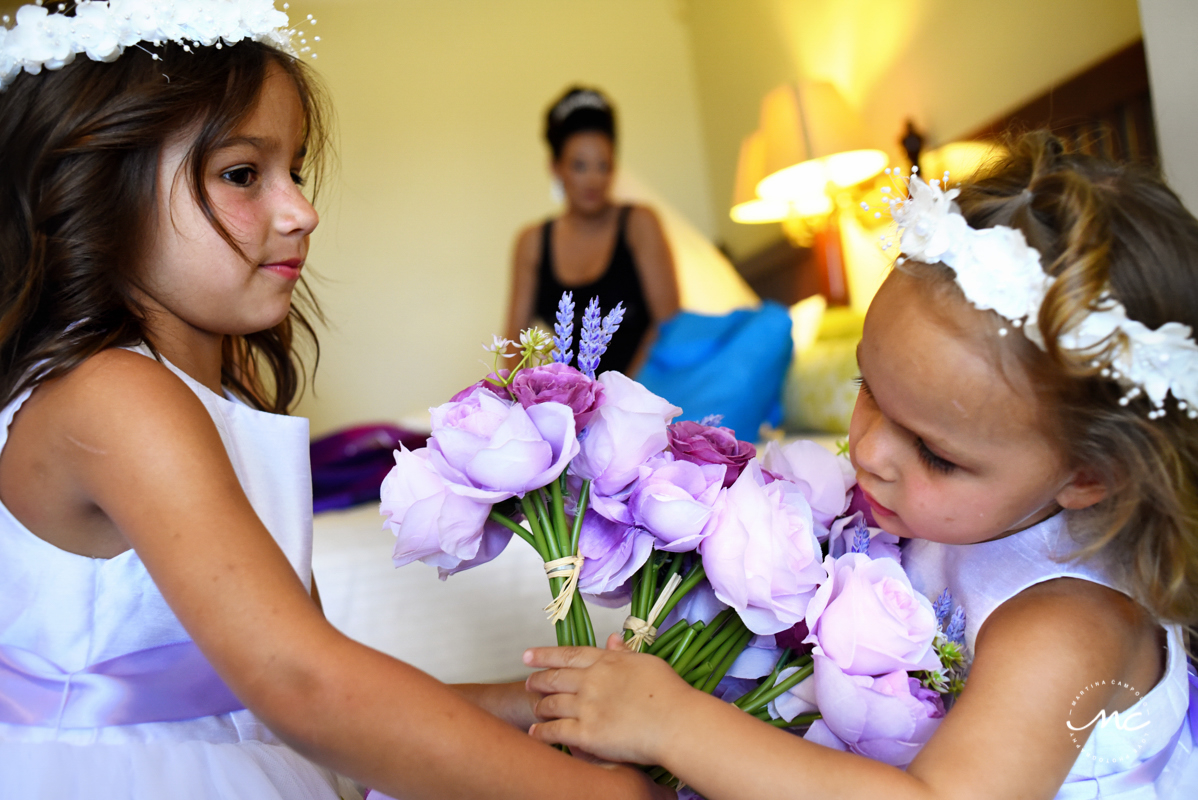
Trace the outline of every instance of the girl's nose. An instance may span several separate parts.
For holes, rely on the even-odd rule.
[[[852,459],[858,469],[869,473],[879,480],[889,482],[897,479],[897,471],[895,467],[895,432],[885,417],[860,397],[855,408],[850,426],[850,438]]]
[[[287,235],[295,235],[306,236],[312,232],[319,223],[319,216],[316,210],[297,184],[289,183],[289,188],[285,192],[276,220],[280,233]]]

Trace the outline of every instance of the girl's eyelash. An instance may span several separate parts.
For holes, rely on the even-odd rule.
[[[957,465],[935,454],[929,449],[921,438],[917,438],[916,443],[918,454],[922,462],[930,469],[935,472],[942,474],[948,474],[957,469]]]
[[[238,186],[249,186],[255,174],[255,172],[252,167],[244,166],[240,166],[226,171],[221,174],[222,178]]]
[[[306,180],[304,176],[298,171],[291,171],[291,177],[292,181],[298,186],[302,187],[306,185]]]
[[[872,392],[870,390],[868,385],[859,373],[853,380],[853,383],[858,387],[859,391],[863,392],[868,396],[872,396]]]

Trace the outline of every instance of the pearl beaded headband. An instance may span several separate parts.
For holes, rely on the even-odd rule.
[[[942,188],[940,179],[927,183],[914,174],[909,178],[907,198],[888,198],[889,210],[899,229],[900,264],[907,258],[929,264],[942,263],[954,270],[956,281],[970,303],[981,310],[994,310],[1042,349],[1046,347],[1037,323],[1039,310],[1054,278],[1043,271],[1039,252],[1028,245],[1022,231],[1005,226],[978,229],[970,228],[954,200],[960,190]],[[1082,353],[1098,353],[1118,339],[1109,363],[1091,362],[1102,377],[1116,380],[1126,391],[1119,404],[1126,406],[1130,401],[1144,394],[1151,404],[1150,419],[1164,417],[1166,399],[1171,393],[1179,410],[1185,411],[1191,419],[1198,418],[1198,349],[1189,326],[1170,321],[1154,330],[1128,317],[1125,307],[1107,291],[1099,298],[1099,304],[1074,327],[1063,333],[1058,340],[1061,348]],[[998,333],[1008,335],[1005,326]]]
[[[298,53],[292,42],[292,36],[307,36],[289,27],[286,13],[275,9],[272,0],[113,0],[106,2],[82,0],[76,4],[74,17],[63,14],[66,3],[58,4],[58,13],[49,13],[40,0],[37,4],[22,6],[16,13],[16,23],[13,28],[0,27],[0,90],[6,88],[21,71],[37,75],[42,69],[59,70],[81,53],[93,61],[112,62],[127,48],[148,42],[158,45],[168,41],[182,45],[186,51],[193,46],[230,45],[248,39],[269,44],[296,56],[311,52],[306,38],[301,38]],[[317,22],[309,15],[309,24]]]

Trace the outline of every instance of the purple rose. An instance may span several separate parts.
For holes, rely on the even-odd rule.
[[[834,455],[819,444],[805,439],[782,445],[770,441],[762,458],[762,466],[785,479],[798,485],[810,504],[817,527],[817,535],[821,542],[826,538],[833,520],[846,512],[850,498],[849,494],[855,483],[855,474],[848,459]]]
[[[725,466],[714,464],[700,465],[685,461],[676,461],[666,452],[648,460],[639,470],[639,475],[628,498],[628,508],[634,523],[649,530],[658,538],[657,549],[673,552],[687,552],[696,549],[704,534],[704,529],[712,514],[712,507],[721,489],[725,471]]]
[[[578,451],[573,412],[564,404],[549,402],[524,409],[520,404],[504,400],[485,389],[479,389],[465,399],[432,409],[432,428],[428,448],[437,471],[448,481],[474,490],[463,494],[492,503],[545,486],[558,477]]]
[[[827,557],[824,564],[830,577],[819,588],[807,609],[806,622],[811,633],[804,641],[816,644],[814,652],[828,658],[848,675],[879,675],[899,670],[934,670],[940,668],[940,661],[932,646],[937,627],[935,612],[927,598],[915,591],[900,564],[891,558],[872,560],[863,553],[848,553],[837,558]]]
[[[827,730],[853,752],[898,767],[906,767],[931,737],[946,713],[940,696],[900,669],[877,677],[845,674],[832,660],[818,654],[814,658],[814,678],[799,685],[803,688],[799,693],[818,707]]]
[[[808,604],[818,585],[828,578],[820,559],[820,547],[816,539],[810,506],[798,487],[786,481],[776,481],[766,485],[759,466],[754,459],[730,488],[721,491],[703,540],[699,546],[707,576],[720,600],[735,608],[748,628],[757,634],[772,634],[788,629],[805,616]]]
[[[582,432],[604,400],[604,388],[602,384],[589,378],[578,370],[565,364],[555,363],[522,370],[517,373],[510,386],[511,395],[525,408],[545,402],[555,402],[568,406],[574,413],[576,433]]]
[[[578,456],[571,464],[572,473],[593,483],[593,490],[608,497],[617,494],[636,478],[641,464],[666,448],[668,441],[666,428],[669,421],[682,410],[653,394],[638,383],[618,372],[605,372],[598,379],[605,389],[605,401],[592,418]]]
[[[756,455],[756,448],[750,443],[737,440],[733,431],[725,427],[706,426],[692,421],[681,421],[668,426],[669,450],[678,460],[699,464],[718,464],[726,467],[723,483],[724,488],[731,486],[749,461]]]
[[[654,537],[648,531],[609,520],[589,509],[584,516],[579,539],[579,553],[585,559],[579,581],[579,591],[598,599],[600,605],[618,606],[627,603],[630,596],[630,578],[648,559],[653,549]]]
[[[397,537],[392,559],[397,567],[419,560],[442,568],[451,569],[477,557],[484,538],[484,528],[491,505],[462,495],[439,474],[430,460],[427,448],[410,451],[401,446],[395,453],[396,466],[389,472],[382,483],[380,511],[387,519],[385,523]],[[492,548],[499,543],[491,541]]]

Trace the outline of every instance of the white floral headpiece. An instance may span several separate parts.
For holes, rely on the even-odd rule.
[[[979,309],[994,310],[1041,348],[1046,348],[1037,323],[1040,308],[1054,278],[1044,272],[1039,252],[1028,245],[1022,231],[1004,226],[979,229],[970,228],[954,200],[960,190],[942,188],[940,179],[928,183],[913,173],[908,182],[909,197],[888,199],[890,212],[899,229],[898,245],[904,257],[928,264],[942,263],[954,269],[956,280],[968,301]],[[1086,354],[1100,354],[1122,334],[1123,343],[1115,346],[1109,364],[1092,363],[1102,376],[1116,380],[1127,390],[1120,402],[1123,406],[1143,393],[1152,405],[1149,418],[1163,417],[1166,398],[1171,393],[1179,409],[1187,412],[1189,418],[1198,418],[1198,349],[1189,326],[1171,321],[1154,330],[1128,317],[1125,307],[1107,292],[1078,325],[1062,334],[1058,343],[1065,349]],[[1004,326],[998,333],[1005,336],[1008,331]]]
[[[16,25],[10,29],[0,26],[0,90],[6,88],[22,70],[37,75],[42,69],[59,70],[81,53],[93,61],[112,62],[127,48],[145,42],[161,44],[170,40],[188,49],[193,46],[230,45],[248,39],[270,44],[296,56],[311,50],[304,38],[297,53],[291,39],[298,31],[288,29],[287,14],[274,8],[272,0],[113,0],[106,2],[82,0],[75,5],[75,16],[49,12],[39,4],[22,6],[16,13]],[[60,13],[66,4],[58,4]],[[309,15],[310,24],[316,21]]]

